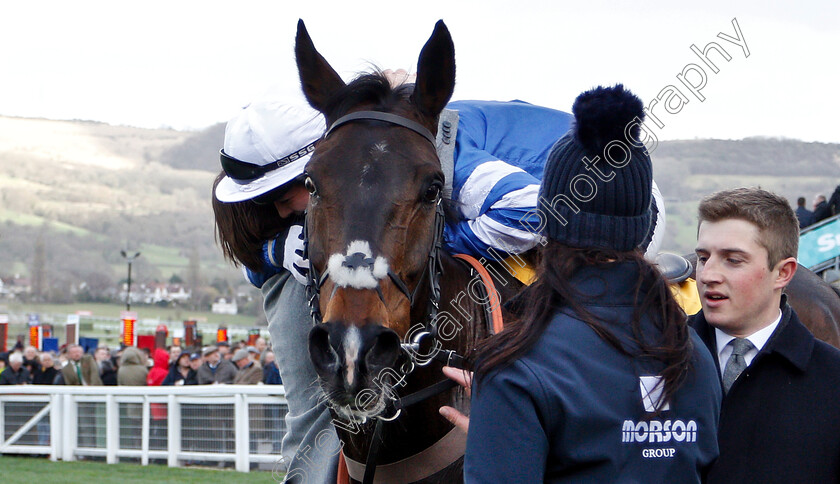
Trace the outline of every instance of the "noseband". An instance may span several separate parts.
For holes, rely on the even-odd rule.
[[[440,252],[442,248],[444,221],[443,209],[439,198],[435,210],[434,239],[429,251],[427,264],[414,290],[410,291],[404,281],[389,266],[388,277],[408,300],[411,308],[415,307],[417,293],[421,287],[424,279],[428,279],[429,289],[428,307],[424,321],[425,330],[417,334],[410,344],[403,344],[403,351],[409,355],[410,365],[409,374],[414,365],[426,366],[431,360],[418,361],[415,356],[426,338],[435,337],[437,333],[435,320],[439,310],[440,292],[440,279],[442,271],[440,260]],[[331,125],[324,135],[324,140],[340,126],[356,121],[379,121],[406,128],[422,136],[435,146],[435,138],[427,128],[416,122],[395,114],[375,111],[359,111],[342,116]],[[320,309],[320,290],[329,277],[329,270],[325,268],[324,272],[320,274],[311,265],[307,278],[306,292],[311,316],[315,324],[319,324],[323,321]],[[373,262],[364,258],[364,253],[348,254],[342,265],[349,267],[369,266]],[[309,239],[308,222],[304,229],[304,243],[305,257],[308,258]],[[384,298],[381,289],[377,285],[376,290],[384,304]]]

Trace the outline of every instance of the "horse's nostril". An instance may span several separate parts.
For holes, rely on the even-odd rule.
[[[381,369],[394,366],[400,354],[400,338],[394,331],[380,326],[381,329],[373,336],[375,340],[365,356],[365,362],[367,367],[371,369]]]
[[[317,371],[322,372],[337,372],[339,365],[339,361],[338,356],[330,344],[329,331],[323,324],[315,326],[310,332],[309,339],[309,349],[310,357]]]

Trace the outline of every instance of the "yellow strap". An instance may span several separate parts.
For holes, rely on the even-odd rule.
[[[698,292],[696,286],[696,280],[689,278],[680,283],[671,285],[670,287],[675,298],[687,315],[692,315],[698,313],[702,308]]]
[[[507,271],[511,273],[516,279],[526,285],[530,285],[536,278],[536,272],[533,266],[527,263],[525,266],[519,265],[523,262],[522,258],[513,259],[515,258],[510,257],[503,261],[506,266]]]
[[[671,285],[670,287],[675,298],[687,315],[692,315],[698,313],[702,308],[699,296],[694,279],[689,278],[680,283]],[[534,267],[529,264],[523,267],[520,263],[523,262],[521,258],[514,259],[510,257],[504,261],[508,271],[518,280],[524,284],[529,285],[536,279],[536,273]]]

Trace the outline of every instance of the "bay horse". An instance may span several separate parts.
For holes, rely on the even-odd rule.
[[[351,478],[356,482],[375,468],[377,482],[462,482],[466,435],[438,414],[438,408],[447,404],[468,414],[469,398],[441,374],[442,361],[452,363],[451,356],[464,355],[489,334],[487,302],[497,308],[521,286],[513,280],[497,282],[498,292],[478,285],[469,268],[441,250],[445,203],[441,196],[445,181],[435,143],[439,116],[453,93],[455,82],[454,45],[446,25],[440,20],[418,57],[416,84],[393,87],[381,73],[363,75],[346,84],[316,49],[302,21],[298,22],[295,51],[302,88],[308,102],[325,116],[328,131],[316,147],[306,169],[310,199],[306,217],[307,251],[311,266],[309,288],[310,304],[316,323],[309,336],[309,353],[331,408]]]

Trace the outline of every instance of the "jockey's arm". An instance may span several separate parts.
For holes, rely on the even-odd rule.
[[[263,266],[260,271],[255,271],[244,266],[245,277],[256,287],[260,288],[271,277],[287,269],[299,283],[305,284],[309,266],[308,260],[303,257],[304,252],[303,227],[296,224],[283,231],[275,238],[264,243],[261,255]]]
[[[459,211],[463,217],[458,223],[447,227],[446,248],[453,253],[463,253],[496,260],[505,258],[510,254],[518,254],[535,247],[540,239],[538,228],[538,218],[535,211],[540,181],[524,171],[505,162],[496,160],[482,164],[469,177],[460,191],[457,203]]]
[[[466,189],[474,189],[472,193],[462,190],[458,205],[465,218],[453,226],[447,227],[446,246],[451,253],[463,253],[495,260],[500,260],[511,254],[520,254],[536,246],[540,240],[539,230],[541,225],[536,210],[540,181],[521,170],[501,161],[487,163],[494,166],[485,173],[473,173],[464,185]],[[663,197],[654,181],[651,202],[655,206],[652,233],[645,246],[646,256],[652,261],[655,257],[664,239],[666,218]]]

